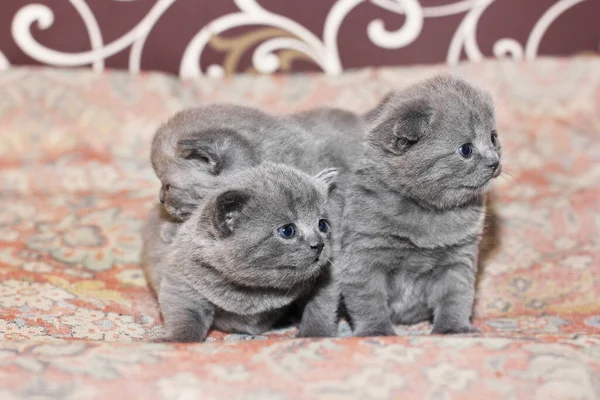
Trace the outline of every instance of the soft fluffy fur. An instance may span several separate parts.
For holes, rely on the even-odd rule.
[[[366,148],[354,171],[347,191],[342,228],[342,255],[336,262],[342,278],[342,295],[356,335],[394,335],[393,324],[412,324],[433,318],[433,333],[459,333],[476,331],[470,322],[474,297],[474,281],[479,242],[483,227],[485,197],[493,179],[500,174],[500,146],[497,140],[493,105],[489,95],[460,80],[445,76],[440,76],[390,95],[374,110],[367,115],[369,122]],[[473,155],[466,160],[457,150],[465,143],[473,143]]]
[[[258,334],[270,329],[286,312],[293,303],[311,295],[326,280],[332,253],[330,231],[322,232],[319,228],[319,221],[327,218],[327,197],[337,173],[334,169],[324,170],[314,178],[291,167],[264,162],[257,167],[223,178],[219,188],[207,191],[189,218],[183,223],[173,220],[159,207],[153,210],[144,234],[144,259],[150,284],[157,293],[167,332],[165,340],[182,342],[203,341],[211,327],[225,331]],[[291,238],[282,238],[278,233],[278,228],[289,223],[294,223],[298,234]],[[302,319],[301,330],[314,329],[313,322]]]
[[[151,159],[154,169],[162,184],[160,199],[166,210],[164,217],[179,221],[186,220],[206,194],[221,184],[231,174],[257,164],[263,160],[289,164],[311,175],[327,167],[335,167],[339,173],[336,184],[343,188],[347,180],[351,165],[362,148],[362,119],[350,112],[330,108],[316,109],[288,116],[274,116],[253,108],[234,105],[210,105],[203,107],[185,110],[177,114],[159,129],[153,140]],[[298,336],[335,336],[337,332],[337,308],[340,296],[333,270],[329,272],[329,276],[306,302]],[[333,236],[339,231],[339,222],[344,202],[341,188],[330,192],[329,213]]]
[[[181,111],[164,124],[157,132],[152,142],[151,161],[155,172],[162,184],[160,199],[169,214],[179,220],[185,220],[194,208],[198,200],[203,198],[205,190],[218,186],[221,177],[265,161],[288,164],[312,175],[325,168],[334,167],[343,175],[351,169],[353,159],[361,152],[362,120],[352,113],[335,109],[317,109],[289,116],[275,116],[250,107],[225,104],[217,104]],[[336,213],[341,214],[341,198],[332,202],[340,208]]]

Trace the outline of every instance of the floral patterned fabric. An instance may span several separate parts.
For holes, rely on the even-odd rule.
[[[495,61],[459,66],[450,70],[492,91],[495,96],[506,171],[496,182],[490,201],[486,238],[483,243],[474,323],[483,330],[482,336],[430,337],[428,324],[398,327],[398,338],[350,338],[347,324],[340,325],[340,339],[294,340],[292,327],[255,337],[214,332],[205,344],[171,345],[146,342],[160,332],[160,314],[140,268],[140,227],[149,208],[157,199],[159,185],[149,165],[149,144],[156,127],[177,110],[202,103],[230,101],[255,105],[282,114],[318,106],[338,106],[361,112],[371,107],[392,87],[403,87],[449,67],[420,67],[358,70],[335,77],[314,74],[267,77],[238,76],[224,81],[206,79],[185,83],[157,73],[132,77],[123,72],[62,71],[36,68],[16,68],[0,75],[0,398],[130,399],[315,398],[347,399],[428,398],[593,399],[600,395],[600,125],[600,57],[585,57],[569,59],[544,59],[522,64]]]

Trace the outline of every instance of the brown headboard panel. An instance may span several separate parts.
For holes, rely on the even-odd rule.
[[[203,74],[221,76],[237,72],[257,71],[262,73],[319,70],[334,74],[348,68],[440,62],[456,63],[462,60],[476,61],[486,57],[509,57],[516,60],[532,59],[539,55],[569,55],[580,52],[597,52],[600,39],[600,0],[289,0],[28,0],[0,2],[0,69],[22,64],[44,64],[58,66],[91,66],[96,69],[121,68],[136,72],[140,70],[163,70],[189,78]]]

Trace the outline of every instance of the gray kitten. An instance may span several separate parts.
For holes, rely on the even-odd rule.
[[[353,161],[362,149],[362,120],[352,113],[335,109],[317,109],[288,116],[275,116],[253,108],[234,105],[210,105],[181,111],[160,128],[154,138],[152,145],[151,160],[156,174],[161,181],[160,200],[166,211],[165,215],[176,221],[186,220],[206,194],[220,185],[223,180],[233,173],[255,165],[264,160],[290,165],[312,175],[325,168],[333,166],[340,172],[335,185],[344,186]],[[335,336],[337,332],[337,308],[340,296],[333,270],[307,301],[302,313],[303,317],[298,336]],[[338,231],[343,201],[342,191],[332,189],[330,195],[329,212],[333,236]]]
[[[284,317],[295,302],[302,302],[314,292],[327,277],[332,250],[327,211],[328,193],[337,173],[334,169],[324,170],[314,178],[292,167],[264,162],[258,166],[223,178],[218,189],[206,190],[203,198],[185,222],[179,222],[170,218],[161,206],[153,210],[144,233],[144,259],[149,282],[157,295],[167,331],[165,341],[192,342],[204,340],[211,328],[229,332],[256,334],[263,333]],[[310,317],[310,307],[306,307],[300,326],[300,332],[315,329]]]
[[[342,227],[342,254],[336,264],[340,271],[342,296],[357,336],[394,335],[393,324],[410,324],[433,319],[433,333],[461,333],[478,331],[470,323],[474,298],[474,283],[480,237],[483,229],[486,193],[490,189],[492,180],[500,174],[501,149],[497,134],[492,100],[488,94],[460,80],[447,76],[439,76],[401,91],[392,93],[375,109],[367,115],[369,122],[366,148],[354,171],[347,191]]]
[[[264,161],[288,164],[312,175],[326,168],[335,167],[342,175],[350,171],[353,159],[361,152],[362,125],[360,119],[352,113],[335,109],[317,109],[289,116],[275,116],[250,107],[222,104],[189,109],[179,112],[158,130],[152,142],[151,161],[155,172],[162,184],[160,199],[169,214],[179,220],[185,220],[194,208],[197,200],[202,199],[204,191],[218,186],[220,177]],[[341,198],[334,194],[334,220],[341,215]]]

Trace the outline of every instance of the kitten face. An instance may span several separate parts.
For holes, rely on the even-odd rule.
[[[218,227],[211,234],[218,243],[208,250],[214,260],[213,266],[235,283],[249,287],[264,287],[285,289],[317,277],[328,264],[332,256],[331,237],[327,220],[327,195],[334,170],[329,175],[314,178],[287,166],[266,163],[244,174],[243,179],[226,194],[222,194],[205,212],[202,226],[208,218],[213,220],[212,226]],[[230,200],[223,200],[223,196],[229,196]]]
[[[369,137],[372,148],[377,149],[385,167],[386,178],[407,192],[411,197],[439,208],[448,208],[462,205],[480,196],[491,188],[491,181],[501,173],[501,148],[496,127],[492,101],[488,95],[460,80],[444,76],[440,76],[408,89],[391,95],[382,103]]]

